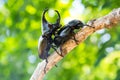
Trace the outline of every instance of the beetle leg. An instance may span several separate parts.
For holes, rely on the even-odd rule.
[[[74,35],[73,38],[73,39],[78,46],[79,42],[75,37]]]
[[[44,68],[44,72],[46,75],[46,67],[48,63],[48,61],[46,57],[46,63]]]
[[[46,67],[48,63],[48,57],[47,59],[48,55],[46,54],[45,53],[45,57],[46,63],[44,68],[44,72],[46,75]]]
[[[62,57],[64,57],[62,53],[62,49],[60,45],[60,50]]]
[[[72,36],[74,36],[70,39],[73,39],[75,42],[77,46],[79,43],[79,41],[75,38],[75,34],[76,33],[72,32]]]
[[[57,53],[59,55],[62,57],[63,57],[62,52],[60,50],[61,54],[58,52],[56,48],[52,45],[52,47]]]

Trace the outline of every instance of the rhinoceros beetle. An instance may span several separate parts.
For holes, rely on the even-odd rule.
[[[47,9],[45,10],[44,11],[42,17],[42,27],[43,25],[42,29],[43,27],[42,32],[42,36],[40,36],[38,46],[38,50],[39,58],[44,59],[46,59],[46,64],[44,70],[45,71],[46,66],[48,62],[47,57],[50,55],[48,54],[51,48],[52,48],[56,51],[57,51],[52,44],[53,42],[52,35],[55,35],[56,31],[61,27],[60,22],[60,15],[58,11],[56,10],[54,11],[58,14],[58,18],[56,22],[52,24],[48,22],[47,21],[45,17],[45,13],[49,10]]]
[[[54,44],[58,47],[66,41],[71,38],[71,35],[72,37],[75,33],[74,32],[75,29],[83,28],[82,27],[86,25],[84,24],[82,24],[84,23],[79,20],[73,20],[71,21],[60,29],[55,36],[54,40]],[[74,40],[77,41],[75,38],[74,36]]]
[[[60,21],[60,15],[58,11],[56,10],[54,11],[58,14],[58,18],[56,22],[57,23],[50,24],[52,23],[47,22],[46,18],[45,17],[45,13],[49,10],[47,9],[45,10],[44,11],[42,17],[42,22],[43,26],[42,29],[43,27],[42,31],[42,35],[39,39],[38,48],[39,57],[42,59],[46,59],[46,64],[44,70],[45,73],[46,66],[48,62],[47,57],[49,56],[49,52],[52,47],[61,57],[62,55],[63,54],[59,54],[54,46],[58,47],[68,40],[69,39],[74,35],[74,30],[77,29],[81,28],[86,25],[84,24],[79,20],[73,20],[71,21],[67,24],[61,28]],[[75,36],[74,39],[76,42]],[[52,37],[53,36],[55,37]]]

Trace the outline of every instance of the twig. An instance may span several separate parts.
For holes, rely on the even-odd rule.
[[[114,26],[112,25],[118,24],[120,21],[120,8],[116,9],[115,9],[107,15],[97,19],[89,21],[87,24],[93,27],[89,27],[87,26],[81,30],[77,33],[75,34],[75,38],[77,39],[79,44],[83,41],[90,35],[94,32],[103,28],[110,28]],[[45,75],[44,70],[44,69],[46,62],[44,59],[42,62],[38,63],[37,67],[31,77],[30,80],[42,80]],[[46,67],[46,73],[58,62],[64,57],[59,56],[55,51],[49,58],[48,56],[48,63]],[[74,40],[70,39],[61,46],[62,50],[62,53],[64,56],[77,46],[76,42]],[[58,51],[60,52],[59,48]]]

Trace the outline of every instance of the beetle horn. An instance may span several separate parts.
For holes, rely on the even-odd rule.
[[[49,24],[45,17],[45,14],[48,10],[49,9],[45,9],[42,16],[42,33],[43,33],[49,30],[49,26],[48,28]]]
[[[45,24],[43,23],[48,23],[45,17],[45,13],[49,10],[47,9],[45,9],[42,16],[42,23]]]
[[[60,16],[59,12],[56,10],[54,11],[58,14],[58,18],[56,24],[59,24],[60,22],[61,17]]]

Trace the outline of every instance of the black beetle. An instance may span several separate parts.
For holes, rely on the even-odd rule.
[[[60,29],[55,36],[54,40],[54,44],[58,47],[66,41],[71,38],[71,35],[72,37],[75,33],[74,32],[75,29],[83,28],[82,27],[86,25],[84,24],[82,24],[84,23],[79,20],[73,20],[71,21]],[[74,36],[74,40],[77,41],[75,38]]]
[[[43,27],[42,32],[42,36],[40,36],[38,46],[38,50],[39,58],[44,59],[46,59],[46,64],[47,66],[48,61],[47,58],[49,55],[49,53],[47,53],[51,50],[49,49],[52,48],[56,51],[57,50],[53,47],[52,43],[53,43],[52,35],[55,35],[56,31],[61,27],[60,22],[60,15],[58,11],[56,10],[54,11],[58,14],[58,18],[57,21],[53,24],[48,23],[46,19],[45,18],[45,13],[49,10],[47,9],[45,10],[44,11],[42,17],[42,25],[43,25],[42,29]],[[44,67],[46,68],[46,66]]]

